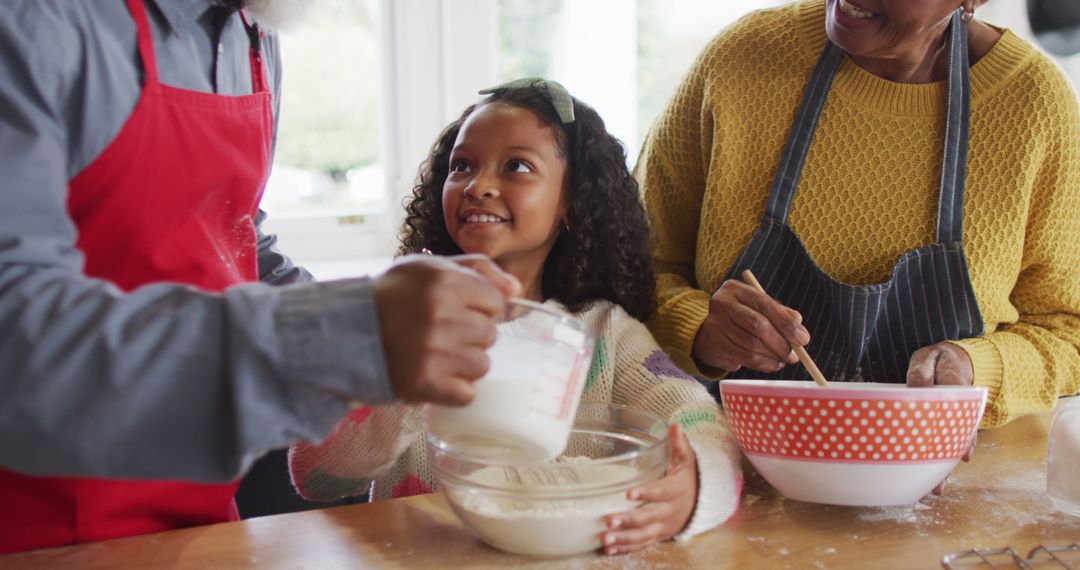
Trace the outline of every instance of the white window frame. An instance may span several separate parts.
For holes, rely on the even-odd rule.
[[[387,98],[383,110],[383,144],[388,192],[396,206],[411,193],[419,166],[427,157],[432,144],[445,126],[460,116],[463,109],[478,99],[477,91],[493,84],[497,77],[498,37],[497,0],[382,0],[383,28],[389,32],[382,44],[384,56],[383,81]],[[395,222],[400,222],[400,206],[395,211]]]
[[[305,262],[342,262],[391,256],[395,249],[403,211],[402,200],[411,194],[418,167],[427,156],[433,142],[444,127],[459,116],[463,109],[478,98],[477,91],[494,83],[498,76],[498,0],[379,0],[379,45],[381,50],[379,159],[385,176],[384,208],[347,215],[313,214],[274,214],[265,222],[264,231],[278,235],[283,250],[295,259]]]

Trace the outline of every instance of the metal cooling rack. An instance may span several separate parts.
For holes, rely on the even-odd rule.
[[[1080,542],[1063,546],[1037,546],[1024,558],[1011,547],[988,549],[975,549],[960,553],[951,553],[942,558],[941,563],[944,568],[952,570],[985,568],[998,569],[1041,569],[1062,568],[1074,570],[1080,570]]]

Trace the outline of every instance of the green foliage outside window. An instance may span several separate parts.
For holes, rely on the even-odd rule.
[[[357,0],[319,0],[317,8],[310,10],[307,21],[294,32],[285,32],[282,37],[284,79],[276,161],[282,165],[327,172],[339,180],[346,171],[376,162],[378,155],[378,84],[371,79],[379,77],[376,23],[369,2]]]

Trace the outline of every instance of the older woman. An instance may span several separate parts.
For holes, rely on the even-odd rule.
[[[708,378],[737,370],[740,378],[808,378],[789,346],[803,344],[831,380],[984,385],[991,392],[984,426],[998,425],[1029,411],[1050,408],[1060,394],[1076,392],[1080,384],[1080,123],[1076,96],[1059,69],[1044,55],[1011,33],[973,19],[983,0],[810,0],[750,15],[721,33],[697,60],[654,127],[638,165],[657,241],[658,308],[649,325],[681,365]],[[770,295],[759,294],[735,277],[750,268]]]

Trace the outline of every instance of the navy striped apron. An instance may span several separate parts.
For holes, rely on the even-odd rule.
[[[812,338],[807,350],[828,380],[904,383],[911,354],[920,348],[946,340],[954,340],[982,335],[983,323],[969,277],[962,241],[963,213],[970,107],[970,95],[967,29],[957,12],[951,22],[946,126],[935,244],[908,251],[898,260],[888,281],[872,285],[852,285],[836,281],[815,265],[796,233],[787,224],[787,218],[818,122],[843,55],[842,50],[828,41],[806,90],[774,180],[761,224],[727,275],[728,279],[737,278],[742,271],[750,268],[771,296],[800,312]],[[729,376],[738,378],[809,379],[809,373],[798,363],[771,374],[744,369]]]

